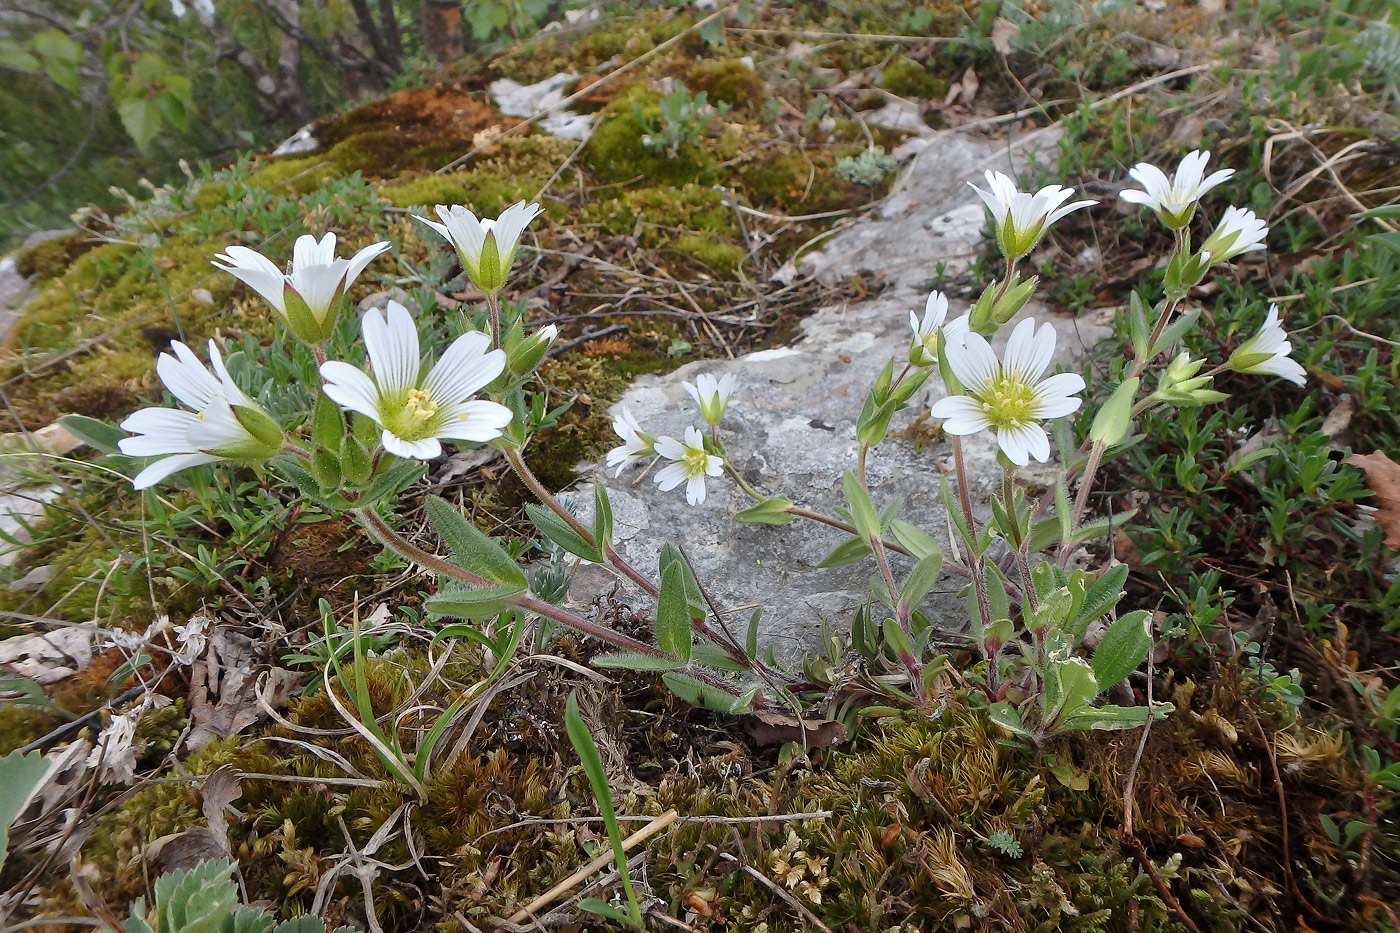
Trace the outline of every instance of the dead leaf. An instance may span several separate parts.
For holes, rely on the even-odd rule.
[[[201,862],[221,859],[228,856],[227,851],[209,828],[204,826],[196,826],[181,832],[164,835],[147,844],[142,851],[146,860],[154,863],[160,873],[191,869]]]
[[[264,715],[257,699],[256,680],[263,671],[269,672],[263,697],[276,708],[284,705],[301,679],[299,675],[284,669],[273,667],[261,657],[252,638],[221,625],[210,635],[208,651],[192,668],[189,697],[192,726],[185,746],[190,750],[197,750],[215,739],[232,735],[260,721]]]
[[[949,106],[958,101],[965,105],[969,105],[973,102],[980,85],[979,80],[974,69],[969,66],[965,71],[960,81],[951,85],[945,97],[944,106]]]
[[[835,720],[801,719],[785,713],[756,713],[748,722],[750,734],[759,745],[777,745],[805,740],[806,746],[814,748],[826,748],[843,744],[849,739],[845,725]]]
[[[1365,471],[1367,484],[1375,495],[1379,504],[1374,515],[1376,521],[1386,533],[1385,545],[1394,550],[1400,550],[1400,465],[1379,451],[1369,454],[1354,454],[1344,461]]]
[[[240,772],[232,766],[224,764],[208,776],[201,787],[202,811],[211,831],[220,842],[226,854],[229,850],[227,837],[228,827],[225,811],[233,801],[241,797]]]
[[[1351,396],[1346,394],[1325,418],[1320,430],[1329,438],[1335,438],[1347,429],[1356,410],[1355,399]]]
[[[0,641],[0,668],[28,678],[42,685],[58,682],[86,668],[92,657],[93,632],[89,628],[74,626],[47,632]]]
[[[1005,56],[1011,53],[1011,40],[1019,36],[1020,32],[1019,26],[1006,18],[998,17],[994,22],[990,38],[998,54]]]

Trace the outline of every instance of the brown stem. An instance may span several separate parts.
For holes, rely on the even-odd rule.
[[[486,296],[490,320],[492,342],[491,346],[498,349],[501,346],[500,319],[497,296],[493,293],[487,293]]]

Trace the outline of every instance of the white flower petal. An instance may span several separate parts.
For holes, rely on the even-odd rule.
[[[172,455],[156,461],[144,468],[133,480],[133,488],[139,491],[154,485],[172,474],[191,467],[220,461],[219,457],[202,453],[185,453]]]
[[[689,478],[686,485],[686,496],[688,504],[693,506],[702,504],[705,500],[706,496],[706,492],[705,479],[703,475],[696,475]]]
[[[995,353],[986,339],[979,334],[969,331],[956,343],[948,342],[945,351],[946,361],[961,384],[972,394],[979,394],[992,384],[1000,372],[1000,366]]]
[[[373,308],[365,314],[362,324],[363,334],[379,397],[394,397],[417,387],[421,361],[417,328],[412,318],[404,307],[396,301],[389,300],[385,314]]]
[[[439,404],[452,404],[471,396],[499,376],[505,366],[505,354],[501,349],[488,350],[492,339],[484,333],[470,331],[456,338],[433,367],[422,385]]]
[[[325,382],[323,390],[328,397],[342,407],[359,413],[379,422],[381,417],[378,410],[378,392],[373,381],[359,369],[347,363],[336,361],[328,361],[320,366],[320,373]]]
[[[391,248],[390,242],[382,241],[367,246],[359,251],[347,261],[344,277],[344,286],[347,290],[351,285],[365,269],[371,261]]]
[[[654,474],[654,480],[662,491],[670,491],[688,480],[688,473],[684,464],[679,462],[674,462],[664,466]]]
[[[486,442],[498,437],[514,418],[511,410],[503,405],[487,400],[473,400],[460,403],[449,412],[437,434],[441,438]]]
[[[435,438],[427,438],[416,441],[407,441],[384,429],[381,435],[381,443],[386,451],[396,456],[406,459],[432,460],[441,455],[442,450],[440,442]]]
[[[960,435],[972,434],[991,427],[981,404],[969,396],[961,395],[948,397],[938,400],[931,406],[930,413],[932,417],[944,419],[943,429],[947,434]]]
[[[197,412],[202,411],[213,399],[223,395],[223,386],[204,366],[190,349],[180,341],[172,341],[170,346],[175,355],[161,354],[156,365],[157,374],[167,388],[179,401]]]
[[[217,254],[212,265],[233,275],[252,288],[279,312],[285,315],[285,277],[280,269],[264,256],[246,247],[234,245],[227,248],[224,254]]]

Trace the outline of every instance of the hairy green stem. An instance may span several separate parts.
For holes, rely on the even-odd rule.
[[[974,553],[976,544],[975,518],[973,512],[961,436],[955,435],[951,438],[960,503],[967,529],[968,538],[964,543],[968,550],[968,566],[977,600],[978,608],[983,630],[989,629],[994,621],[991,617],[982,555]],[[996,693],[999,676],[997,671],[1000,650],[1000,646],[989,654],[988,690]],[[985,652],[985,643],[982,647]]]

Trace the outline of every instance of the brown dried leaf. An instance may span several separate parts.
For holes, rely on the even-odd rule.
[[[801,719],[785,713],[757,713],[749,720],[749,731],[759,745],[773,745],[802,741],[804,736],[807,747],[824,748],[844,744],[848,739],[846,727],[841,722],[833,720]]]
[[[1344,462],[1364,470],[1368,485],[1377,498],[1378,506],[1374,516],[1376,521],[1386,533],[1385,545],[1394,550],[1400,550],[1400,465],[1379,451],[1368,454],[1354,454]]]
[[[264,714],[256,696],[256,681],[264,671],[268,671],[264,695],[275,708],[284,705],[300,681],[300,676],[290,671],[269,665],[252,639],[221,626],[211,634],[207,652],[192,668],[189,698],[192,727],[186,743],[188,750],[197,750],[215,739],[235,734],[263,719]]]
[[[1010,42],[1020,34],[1020,29],[1018,25],[1003,17],[998,17],[994,22],[990,38],[996,51],[1003,56],[1010,54],[1012,50]]]

